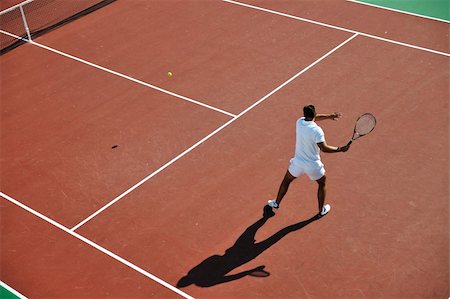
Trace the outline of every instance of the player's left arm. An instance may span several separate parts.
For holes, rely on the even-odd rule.
[[[342,113],[338,112],[334,112],[336,113],[324,114],[317,114],[315,118],[315,121],[319,121],[327,119],[338,120],[342,117]]]

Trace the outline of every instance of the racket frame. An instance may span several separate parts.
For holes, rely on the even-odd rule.
[[[356,121],[355,124],[352,138],[351,139],[347,145],[349,145],[355,140],[359,138],[368,134],[373,131],[376,125],[377,121],[375,117],[372,113],[365,113],[361,115],[360,115]],[[373,119],[375,123],[370,131],[364,134],[361,134],[357,133],[356,128],[358,122],[363,116],[367,116],[365,115],[370,115]]]

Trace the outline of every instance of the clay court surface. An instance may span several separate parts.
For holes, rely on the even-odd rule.
[[[124,1],[117,1],[0,56],[1,82],[1,280],[28,298],[449,298],[449,23],[417,17],[345,1]],[[292,184],[276,217],[262,217],[266,201],[275,197],[294,150],[296,121],[302,114],[302,107],[313,102],[320,113],[343,112],[342,120],[320,122],[329,144],[341,146],[349,142],[357,116],[367,111],[377,116],[377,126],[371,134],[356,141],[347,153],[321,155],[327,171],[329,215],[317,220],[316,183],[303,176]]]

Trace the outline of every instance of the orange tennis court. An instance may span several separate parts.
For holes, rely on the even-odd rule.
[[[449,23],[345,1],[202,0],[144,1],[136,0],[86,1],[86,13],[42,33],[12,32],[28,13],[28,26],[48,16],[47,0],[28,2],[6,1],[1,10],[11,7],[16,16],[1,23],[1,44],[10,47],[0,57],[1,93],[1,164],[0,191],[1,240],[0,280],[27,298],[445,298],[449,297]],[[320,122],[329,143],[341,146],[349,142],[357,116],[369,111],[378,118],[375,131],[353,143],[348,153],[321,154],[327,173],[327,202],[333,207],[328,216],[317,218],[317,184],[304,176],[293,182],[280,209],[273,218],[262,212],[268,200],[274,198],[294,152],[296,120],[303,115],[302,107],[313,103],[320,113],[342,112],[342,120]],[[59,10],[65,3],[54,1]]]

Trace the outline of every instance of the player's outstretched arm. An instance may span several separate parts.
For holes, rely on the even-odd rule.
[[[342,117],[342,113],[338,112],[334,112],[336,113],[324,114],[317,114],[315,118],[315,121],[319,121],[327,119],[338,120]]]

